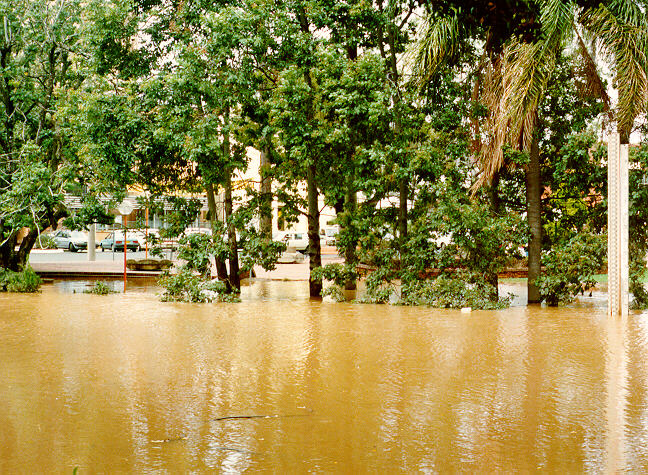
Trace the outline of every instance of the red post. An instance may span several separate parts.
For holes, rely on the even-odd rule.
[[[124,291],[126,290],[127,276],[127,268],[126,264],[127,258],[127,238],[126,227],[124,227],[124,276],[123,274],[124,280]]]
[[[145,219],[146,223],[145,234],[145,259],[148,259],[148,232],[149,212],[148,208],[149,207],[145,208]]]

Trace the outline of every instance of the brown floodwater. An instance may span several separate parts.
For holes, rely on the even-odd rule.
[[[583,472],[648,472],[648,316],[634,313],[625,320],[607,320],[604,299],[598,295],[562,309],[516,307],[502,311],[459,312],[430,309],[308,301],[306,282],[256,282],[245,288],[243,304],[160,304],[151,285],[135,284],[124,294],[98,296],[81,293],[86,283],[58,282],[33,295],[0,294],[0,473],[69,473],[77,466],[80,473],[159,473],[216,472],[314,473]]]

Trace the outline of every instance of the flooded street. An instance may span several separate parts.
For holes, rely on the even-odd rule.
[[[77,466],[80,473],[217,471],[222,473],[255,472],[292,473],[413,473],[511,471],[579,472],[648,471],[648,315],[631,314],[625,322],[606,319],[605,301],[595,299],[561,309],[515,307],[504,311],[459,312],[417,308],[308,301],[306,282],[256,282],[244,289],[243,304],[160,304],[151,287],[134,285],[126,294],[99,296],[84,294],[70,282],[44,286],[42,293],[32,295],[0,294],[0,473],[70,472]]]

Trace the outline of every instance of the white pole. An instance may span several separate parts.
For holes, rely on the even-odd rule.
[[[88,261],[96,261],[96,224],[92,224],[89,229],[88,238],[88,244],[87,242],[88,248],[87,250],[88,254]]]
[[[627,315],[628,311],[628,226],[628,144],[620,145],[619,133],[610,133],[608,137],[608,314],[615,317]]]
[[[620,260],[619,264],[621,316],[627,316],[629,307],[629,183],[628,160],[628,144],[623,144],[620,148],[620,164],[619,168],[620,172],[619,221],[619,251]]]

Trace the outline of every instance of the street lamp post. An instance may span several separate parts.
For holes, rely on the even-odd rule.
[[[117,211],[120,215],[122,219],[122,223],[124,236],[124,265],[123,269],[124,291],[126,290],[127,278],[127,228],[125,220],[126,216],[131,214],[133,210],[133,205],[129,202],[125,200],[117,207]]]

